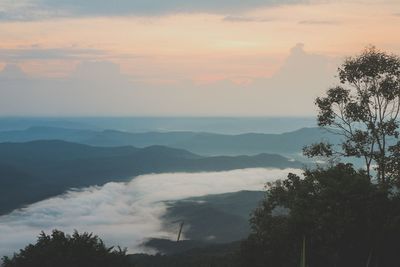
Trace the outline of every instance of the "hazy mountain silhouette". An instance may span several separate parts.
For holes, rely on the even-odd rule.
[[[0,142],[24,142],[36,140],[56,139],[84,144],[99,146],[122,146],[131,145],[137,147],[144,147],[154,145],[161,145],[184,149],[203,155],[239,155],[243,154],[252,155],[262,153],[299,153],[304,145],[324,140],[333,140],[338,137],[318,128],[303,128],[296,131],[280,134],[268,134],[252,133],[236,135],[229,135],[209,133],[183,132],[157,132],[135,133],[124,132],[112,130],[99,131],[87,130],[79,130],[49,127],[33,127],[25,130],[9,131],[4,131],[0,132]]]
[[[184,150],[160,146],[152,146],[140,149],[131,146],[115,147],[97,147],[63,141],[49,140],[47,141],[35,141],[24,143],[0,143],[0,214],[22,206],[23,205],[44,199],[62,193],[69,188],[103,184],[112,181],[124,181],[133,176],[149,173],[178,172],[219,171],[255,167],[274,167],[278,168],[301,167],[301,163],[278,155],[264,154],[253,156],[237,156],[233,157],[225,156],[203,157]]]

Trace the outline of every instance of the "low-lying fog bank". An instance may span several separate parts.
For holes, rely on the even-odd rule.
[[[54,228],[70,233],[74,230],[92,232],[98,235],[109,245],[118,245],[129,248],[129,252],[143,252],[143,248],[139,245],[148,237],[169,238],[176,238],[176,233],[163,229],[161,219],[167,210],[164,201],[169,201],[210,194],[216,194],[246,190],[263,190],[266,182],[284,178],[290,172],[299,174],[303,171],[296,169],[267,169],[257,168],[218,172],[188,173],[169,173],[137,176],[128,183],[108,183],[103,186],[91,187],[78,190],[72,190],[63,195],[32,204],[25,208],[0,217],[0,256],[9,255],[28,244],[35,242],[38,235],[42,230],[48,233]]]

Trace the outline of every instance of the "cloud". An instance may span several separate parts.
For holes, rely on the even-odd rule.
[[[131,81],[132,77],[125,75],[120,72],[119,65],[109,61],[83,61],[77,65],[76,70],[66,76],[53,78],[28,76],[16,64],[7,64],[4,69],[0,73],[0,93],[2,96],[0,99],[0,110],[7,111],[3,114],[17,114],[21,112],[25,114],[29,113],[39,115],[50,113],[55,116],[64,114],[68,109],[72,114],[79,115],[79,114],[106,115],[116,114],[114,112],[116,107],[131,109],[135,99],[132,94],[133,83]]]
[[[95,49],[73,48],[41,48],[34,45],[27,48],[22,48],[8,49],[0,48],[0,58],[8,62],[16,62],[28,60],[42,60],[65,59],[80,59],[78,60],[86,59],[86,60],[98,58],[107,55],[106,51]]]
[[[59,10],[52,10],[44,7],[40,2],[40,0],[21,0],[17,1],[13,0],[2,0],[0,3],[0,21],[28,21],[40,19],[44,19],[53,17],[57,16],[57,14],[61,17],[67,14],[59,14],[62,12]]]
[[[101,79],[104,77],[115,77],[116,79],[120,79],[122,75],[120,71],[120,68],[118,64],[113,63],[109,61],[84,61],[80,63],[72,74],[72,77],[77,78],[89,79],[94,80]]]
[[[223,18],[223,21],[230,22],[267,22],[272,21],[272,19],[259,17],[240,16],[239,16],[227,16]]]
[[[1,80],[5,81],[6,80],[23,81],[29,78],[28,76],[18,65],[14,64],[7,64],[0,73],[0,82]]]
[[[292,48],[289,55],[280,69],[276,74],[268,79],[260,79],[254,83],[256,87],[269,89],[269,97],[273,100],[278,101],[283,109],[281,109],[282,114],[287,109],[293,109],[298,111],[307,109],[310,115],[315,107],[314,102],[315,98],[319,96],[331,86],[335,84],[335,80],[334,75],[339,63],[338,58],[331,58],[321,55],[307,52],[304,48],[304,44],[299,43]]]
[[[334,85],[334,76],[337,67],[338,59],[310,53],[304,50],[304,44],[297,44],[291,51],[279,70],[272,77],[223,77],[219,80],[200,84],[193,78],[185,76],[180,73],[173,74],[149,70],[147,77],[121,74],[119,65],[108,61],[85,61],[79,64],[73,72],[61,78],[50,78],[40,77],[33,79],[10,79],[10,77],[19,77],[21,70],[17,71],[14,66],[15,76],[10,70],[5,73],[0,72],[0,113],[4,115],[21,116],[28,115],[99,116],[103,115],[112,116],[161,116],[179,116],[183,114],[201,116],[275,116],[311,115],[314,111],[314,99],[325,91],[329,86]],[[156,83],[152,81],[165,78],[171,79],[175,83]],[[141,66],[137,65],[138,71]]]
[[[206,13],[223,14],[235,12],[240,12],[261,7],[305,3],[309,3],[311,0],[250,0],[246,1],[238,0],[205,0],[201,1],[193,0],[157,0],[153,1],[145,0],[121,0],[117,1],[103,0],[23,0],[19,1],[5,0],[4,3],[0,3],[0,20],[27,20],[46,19],[52,17],[70,17],[93,16],[113,16],[136,15],[144,16],[151,15],[162,15],[178,13]]]
[[[321,95],[331,86],[336,85],[335,74],[339,62],[339,58],[333,58],[318,54],[314,54],[309,52],[304,49],[304,44],[300,43],[291,49],[289,54],[281,66],[279,70],[269,77],[248,77],[249,82],[243,84],[235,82],[232,78],[217,81],[206,86],[198,86],[197,90],[193,90],[191,97],[203,101],[198,101],[204,110],[217,111],[224,115],[231,115],[244,114],[250,116],[258,115],[277,116],[289,116],[310,115],[315,114],[316,110],[314,103],[315,98]],[[191,105],[192,110],[196,108],[195,104]]]
[[[336,25],[340,23],[338,21],[322,20],[302,20],[304,21],[299,21],[298,24],[307,25]]]
[[[175,238],[176,233],[172,233],[163,228],[162,216],[166,213],[166,201],[177,200],[195,196],[233,192],[244,190],[262,190],[266,182],[284,178],[288,172],[301,173],[299,169],[242,169],[224,172],[196,173],[171,173],[139,176],[128,183],[109,183],[103,186],[92,187],[79,190],[73,190],[63,195],[33,204],[21,210],[17,210],[0,218],[0,255],[9,255],[28,244],[35,242],[35,238],[42,230],[49,232],[55,228],[71,233],[74,229],[91,232],[99,235],[109,245],[119,245],[129,248],[129,252],[140,252],[144,250],[139,245],[148,237]]]

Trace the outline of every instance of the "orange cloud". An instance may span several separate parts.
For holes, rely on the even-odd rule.
[[[384,3],[379,1],[349,2],[344,1],[305,5],[301,4],[263,8],[234,15],[214,15],[202,13],[182,14],[146,17],[134,16],[51,19],[47,20],[26,22],[0,22],[0,49],[12,49],[35,46],[42,49],[69,48],[101,50],[107,52],[91,59],[111,60],[121,65],[123,72],[150,83],[191,79],[195,77],[206,77],[199,80],[211,81],[217,77],[267,77],[272,75],[281,65],[289,49],[296,43],[300,41],[306,44],[309,51],[332,56],[342,56],[356,53],[369,43],[394,52],[400,52],[399,17],[393,16],[394,10],[400,10],[400,3],[392,2]],[[72,58],[55,58],[41,61],[21,58],[19,63],[26,71],[38,75],[58,76],[67,75],[79,61],[88,59],[80,56]],[[3,57],[0,60],[3,64],[8,60]]]

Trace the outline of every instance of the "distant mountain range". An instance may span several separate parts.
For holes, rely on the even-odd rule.
[[[21,206],[63,193],[66,189],[95,185],[99,185],[112,181],[125,181],[129,178],[137,175],[149,173],[178,172],[219,171],[254,167],[297,168],[302,167],[302,163],[274,154],[261,154],[253,156],[222,156],[206,157],[197,155],[185,150],[160,146],[153,146],[142,148],[138,148],[130,146],[114,147],[98,147],[63,141],[34,141],[23,143],[0,143],[0,215]]]
[[[34,127],[24,130],[4,131],[0,132],[0,142],[25,142],[37,140],[61,140],[83,144],[108,147],[129,145],[141,148],[153,145],[160,145],[189,150],[194,153],[205,155],[253,155],[261,153],[295,154],[301,152],[302,146],[323,140],[330,140],[336,142],[338,137],[327,132],[319,128],[303,128],[296,131],[280,134],[266,134],[252,133],[236,135],[229,135],[209,133],[185,132],[157,132],[135,133],[124,132],[112,130],[97,131],[89,130],[79,130],[63,128],[47,127]]]
[[[175,131],[208,132],[226,134],[238,134],[248,132],[258,132],[279,133],[291,131],[304,127],[316,127],[316,121],[314,117],[248,117],[164,117],[114,117],[0,117],[0,130],[21,130],[36,126],[57,127],[61,128],[82,129],[99,131],[101,130],[112,129],[129,132],[148,132],[159,131],[168,132]]]

